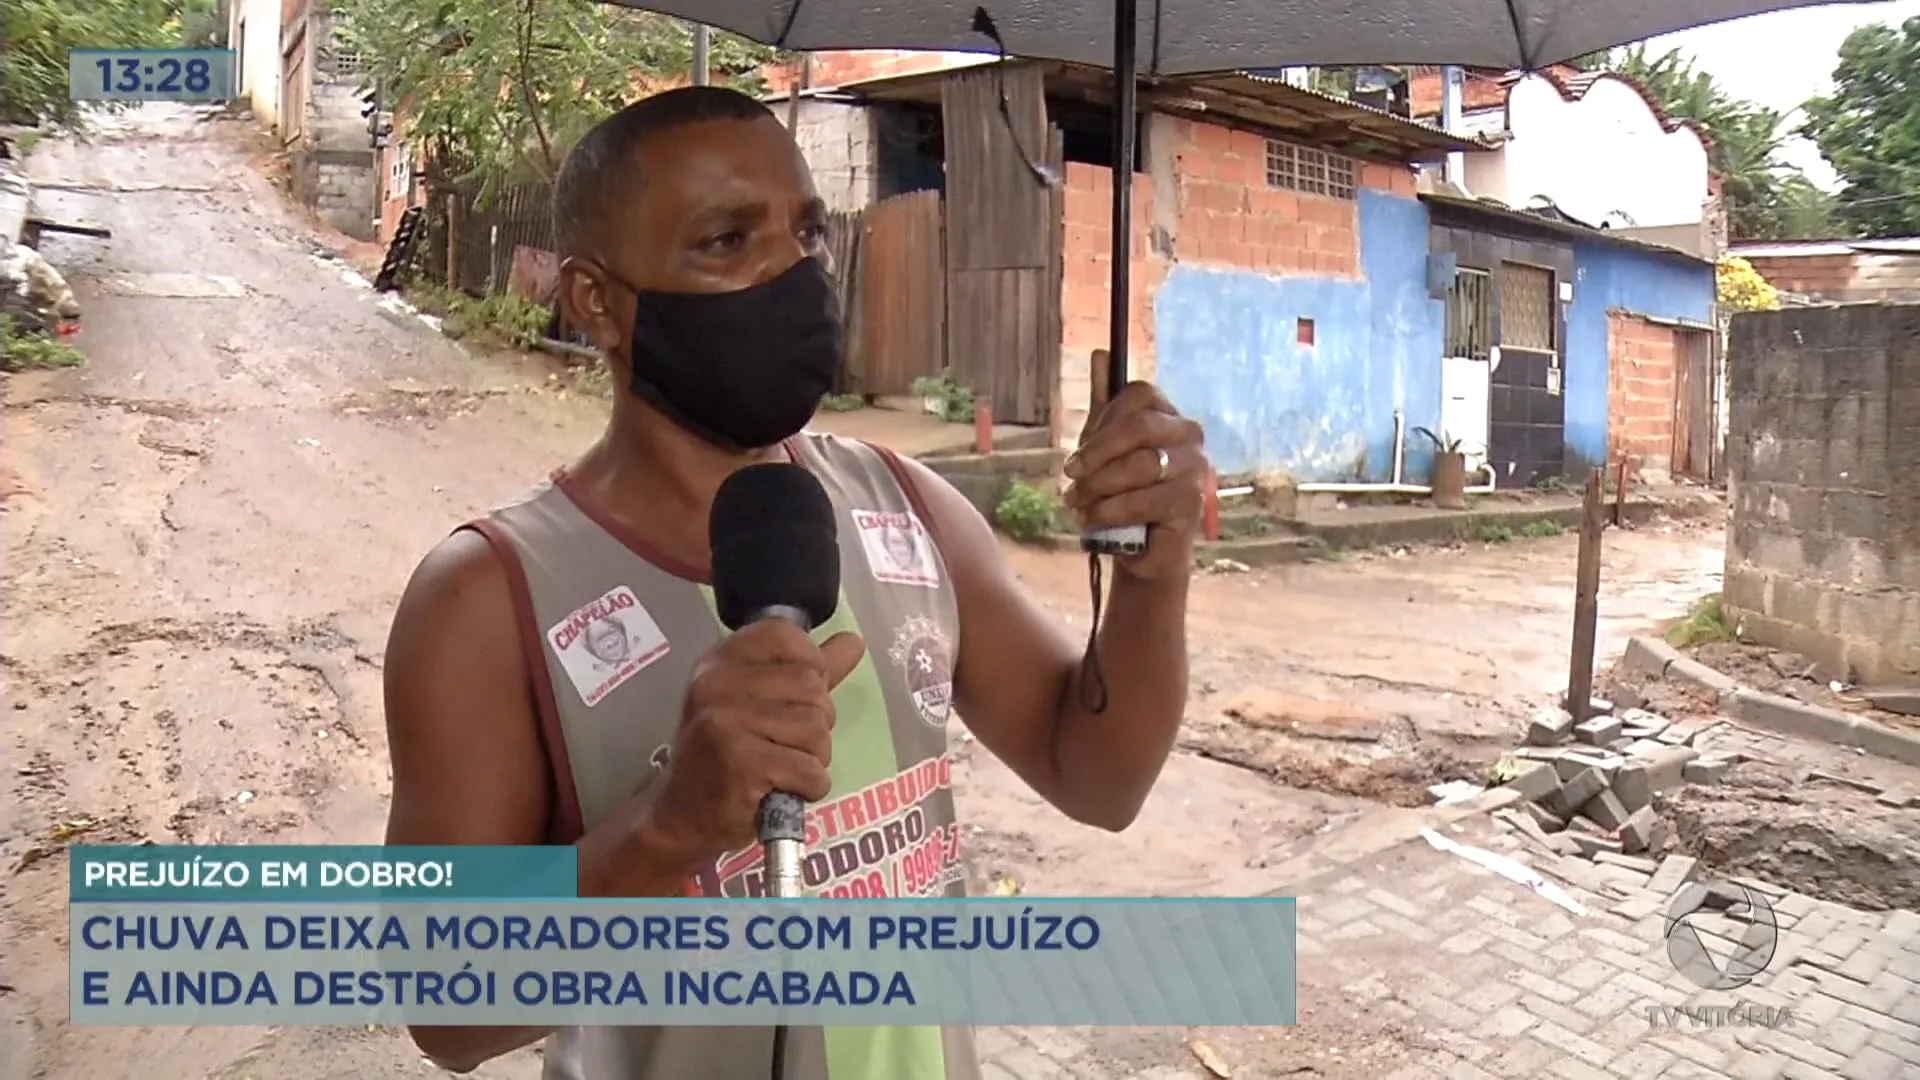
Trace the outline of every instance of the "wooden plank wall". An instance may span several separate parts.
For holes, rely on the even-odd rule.
[[[1041,70],[1033,66],[1001,65],[947,74],[943,83],[942,99],[946,165],[947,355],[954,378],[990,400],[996,423],[1049,425],[1058,381],[1060,342],[1060,192],[1039,183],[1022,160],[1022,148],[1036,162],[1056,159],[1057,140],[1048,127]],[[1007,102],[1006,116],[1001,109],[1002,92]]]
[[[910,395],[915,379],[941,374],[946,362],[947,328],[947,299],[941,194],[930,190],[896,195],[865,210],[864,218],[857,322],[861,328],[863,381],[859,393],[877,396]]]
[[[859,210],[829,213],[826,223],[826,243],[834,276],[839,289],[840,311],[844,336],[843,364],[834,387],[835,394],[863,394],[866,381],[865,335],[861,316],[862,294],[861,284],[865,262],[863,243],[865,228],[864,216]]]

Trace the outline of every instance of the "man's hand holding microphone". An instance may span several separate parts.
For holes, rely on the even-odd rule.
[[[860,636],[841,632],[818,646],[794,621],[765,617],[742,628],[710,651],[695,668],[663,774],[646,789],[650,817],[661,843],[694,866],[755,843],[762,801],[773,792],[787,792],[809,803],[824,799],[830,791],[831,734],[836,717],[830,692],[860,663],[866,647]]]
[[[634,805],[634,832],[641,838],[654,894],[664,893],[725,854],[759,841],[767,845],[769,895],[797,896],[801,885],[800,845],[805,839],[803,804],[828,797],[835,711],[831,694],[866,655],[860,636],[844,631],[816,646],[809,631],[831,619],[839,604],[840,564],[833,505],[819,482],[799,464],[751,465],[732,474],[717,493],[709,522],[714,599],[721,622],[733,632],[702,658],[693,671],[662,774],[645,788]]]

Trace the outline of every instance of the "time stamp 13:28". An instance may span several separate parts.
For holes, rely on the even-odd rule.
[[[77,101],[141,102],[146,101],[215,102],[233,98],[236,84],[236,53],[231,50],[72,50],[69,55],[70,99]]]

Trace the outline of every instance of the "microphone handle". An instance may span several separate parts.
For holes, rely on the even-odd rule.
[[[759,807],[757,826],[758,837],[763,844],[769,896],[782,899],[799,898],[802,894],[802,848],[805,838],[803,800],[789,792],[774,791],[764,797]],[[748,620],[749,624],[768,618],[780,618],[796,624],[804,631],[812,630],[812,618],[804,610],[786,605],[770,605],[754,612]]]

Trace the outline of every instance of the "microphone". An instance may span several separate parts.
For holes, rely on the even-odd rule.
[[[767,618],[784,618],[808,632],[828,621],[837,609],[840,585],[840,557],[833,504],[817,479],[804,467],[788,463],[765,463],[741,468],[726,479],[716,493],[709,520],[713,592],[720,621],[731,631]],[[797,795],[776,791],[765,796],[759,808],[758,835],[763,847],[770,896],[793,899],[801,894],[805,807]]]

